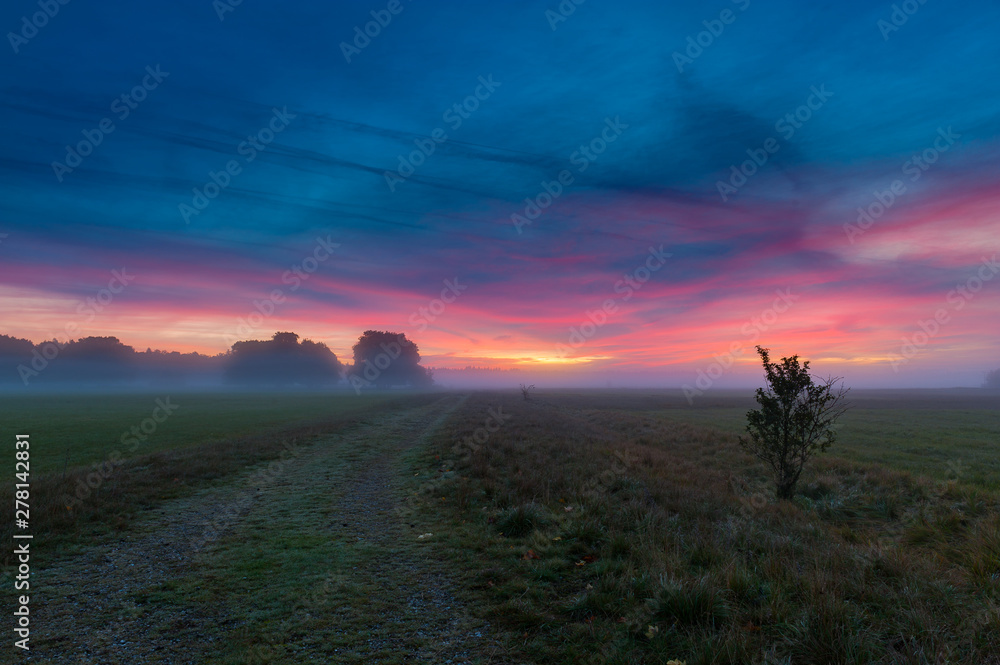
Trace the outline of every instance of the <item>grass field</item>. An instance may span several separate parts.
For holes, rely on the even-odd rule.
[[[473,434],[490,403],[503,401],[510,421],[465,459],[454,458],[446,480],[429,492],[446,498],[435,505],[436,531],[449,532],[448,547],[465,555],[466,582],[489,598],[487,613],[519,635],[516,652],[528,661],[557,663],[823,663],[991,663],[1000,660],[1000,524],[996,466],[1000,427],[995,397],[979,399],[947,393],[855,394],[855,409],[844,418],[841,444],[817,460],[804,478],[796,501],[776,503],[763,468],[740,451],[735,440],[748,396],[721,395],[689,409],[679,396],[635,391],[631,393],[543,393],[533,402],[483,395],[472,398],[465,422],[456,421],[432,452],[446,460],[453,441]]]
[[[959,472],[965,481],[1000,491],[1000,394],[961,390],[853,390],[850,395],[851,408],[842,420],[838,429],[839,440],[833,456],[865,463],[877,463],[942,480],[953,479]],[[696,399],[690,406],[679,391],[634,391],[611,394],[555,393],[583,404],[611,404],[617,409],[647,413],[652,417],[661,417],[714,428],[735,435],[743,434],[748,410],[756,406],[751,393],[722,391]]]
[[[807,469],[795,501],[777,502],[763,468],[740,450],[735,440],[752,400],[748,393],[714,393],[689,406],[679,391],[541,391],[529,403],[513,392],[407,395],[185,395],[171,398],[178,408],[86,498],[67,508],[66,501],[130,428],[151,416],[156,395],[1,400],[5,435],[31,433],[33,566],[47,573],[34,583],[38,630],[38,662],[69,662],[82,654],[102,662],[377,662],[626,663],[1000,663],[1000,467],[1000,412],[995,394],[952,391],[855,391],[836,446]],[[99,601],[82,612],[73,604],[104,589]]]
[[[31,457],[33,469],[38,473],[62,472],[64,467],[87,466],[103,460],[116,449],[126,455],[160,452],[193,445],[203,445],[252,434],[259,434],[298,424],[321,422],[387,400],[385,396],[356,396],[352,393],[302,393],[280,394],[243,393],[162,393],[83,395],[0,395],[0,420],[10,431],[5,434],[29,433],[37,443]],[[157,424],[153,414],[161,402],[173,411],[167,416],[161,407],[156,416],[165,419]],[[156,429],[148,434],[142,430],[143,420],[155,423]],[[139,437],[130,430],[139,428],[138,435],[147,437],[135,445],[129,441]]]

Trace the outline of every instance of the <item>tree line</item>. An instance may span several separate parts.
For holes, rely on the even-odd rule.
[[[349,380],[354,388],[429,387],[433,382],[431,370],[422,366],[418,346],[401,333],[367,330],[353,347],[351,363],[344,364],[325,343],[300,338],[294,332],[276,332],[270,339],[237,341],[226,352],[215,355],[146,349],[140,352],[112,336],[94,336],[64,341],[53,339],[36,344],[26,339],[0,334],[0,384],[44,385],[155,384],[171,383],[263,387],[299,387],[314,388],[333,387]]]

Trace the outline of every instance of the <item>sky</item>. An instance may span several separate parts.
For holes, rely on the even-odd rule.
[[[110,334],[133,346],[219,354],[238,339],[264,339],[283,329],[326,343],[343,359],[364,329],[401,331],[418,344],[428,366],[517,368],[546,379],[705,388],[760,383],[754,345],[811,360],[813,370],[862,386],[973,386],[1000,363],[1000,212],[1000,39],[1000,6],[992,2],[813,2],[512,1],[483,3],[419,0],[277,3],[171,0],[138,3],[10,0],[0,10],[6,44],[0,48],[0,122],[6,129],[0,152],[0,332],[34,340]]]

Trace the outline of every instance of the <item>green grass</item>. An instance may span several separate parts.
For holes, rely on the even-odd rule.
[[[362,581],[350,573],[376,552],[370,547],[354,543],[333,542],[329,536],[329,515],[315,507],[325,505],[334,489],[326,483],[302,486],[294,492],[274,492],[273,499],[236,532],[227,535],[198,559],[197,569],[174,581],[163,602],[174,611],[182,607],[192,613],[203,607],[212,607],[226,618],[230,627],[222,631],[210,653],[212,662],[232,663],[306,662],[304,655],[317,650],[329,652],[352,634],[360,625],[331,625],[328,616],[337,612],[338,607],[376,596],[371,590],[379,587],[373,580]],[[324,465],[313,469],[315,475],[327,478],[332,472],[340,482],[343,469],[349,467],[350,451],[344,455],[324,458]],[[171,631],[169,622],[163,621],[161,633],[167,637]]]
[[[854,407],[845,414],[838,429],[838,442],[833,455],[852,461],[883,465],[940,480],[957,479],[994,490],[1000,490],[1000,457],[997,446],[1000,441],[1000,397],[971,395],[966,391],[915,391],[909,394],[893,391],[854,391],[850,398]],[[666,415],[686,422],[715,427],[728,433],[744,434],[746,411],[755,405],[744,396],[729,395],[728,400],[741,406],[720,404],[671,409]]]
[[[174,582],[166,600],[171,607],[195,612],[206,605],[227,618],[227,625],[204,656],[212,662],[234,665],[317,662],[400,664],[409,660],[387,645],[369,659],[356,652],[359,643],[377,643],[386,638],[379,628],[386,617],[399,616],[399,608],[407,600],[403,585],[408,582],[372,572],[371,561],[411,556],[416,544],[409,539],[388,545],[356,537],[333,537],[330,522],[348,519],[333,509],[342,493],[352,482],[351,474],[371,463],[378,452],[364,447],[337,446],[337,454],[320,456],[307,470],[295,492],[275,492],[270,501],[198,559],[196,570]],[[430,640],[417,636],[426,619],[418,610],[405,611],[401,620],[412,625],[409,631],[414,637],[406,644],[408,650],[436,647]]]
[[[30,433],[31,531],[47,545],[39,551],[38,560],[78,551],[100,535],[127,529],[137,514],[210,483],[220,481],[245,467],[277,458],[288,441],[307,442],[325,434],[364,424],[365,417],[396,409],[399,405],[426,400],[426,395],[391,394],[359,397],[352,394],[202,394],[186,394],[171,400],[182,407],[163,422],[133,454],[119,439],[128,422],[138,423],[153,411],[155,395],[44,396],[28,400],[21,396],[3,398],[3,421],[10,441],[16,433]],[[116,450],[122,462],[99,480],[95,468],[111,469],[107,462]],[[13,485],[0,486],[0,503],[13,504]],[[0,538],[10,538],[14,522],[5,522],[0,530]],[[13,559],[10,552],[0,556],[0,563],[7,564]],[[84,487],[90,479],[99,485],[90,492]],[[13,445],[9,461],[13,470]]]
[[[35,533],[45,552],[32,562],[41,571],[53,560],[86,561],[108,544],[127,539],[140,560],[151,552],[136,543],[176,542],[183,553],[209,530],[197,521],[173,520],[142,512],[167,504],[180,516],[218,509],[224,528],[165,579],[143,572],[129,579],[127,598],[105,597],[102,611],[79,616],[75,625],[97,634],[124,620],[129,636],[158,646],[155,662],[173,662],[167,648],[179,641],[195,645],[204,662],[229,663],[375,662],[404,663],[415,654],[434,654],[443,647],[434,638],[454,630],[450,608],[437,609],[435,621],[448,623],[443,632],[435,632],[423,598],[436,592],[438,563],[420,563],[425,545],[392,511],[396,494],[386,488],[410,471],[392,452],[444,417],[460,400],[433,393],[383,399],[347,413],[265,434],[179,448],[138,458],[71,512],[55,510]],[[266,482],[259,475],[282,450],[284,440],[297,440],[296,453]],[[59,495],[61,473],[43,477],[39,496]],[[362,484],[358,479],[380,463],[392,467]],[[120,589],[117,566],[102,581]],[[254,505],[233,520],[227,506]],[[62,610],[65,597],[47,599]]]
[[[416,533],[436,534],[422,545],[458,577],[470,602],[508,646],[503,661],[559,663],[801,663],[998,663],[1000,626],[1000,420],[995,397],[951,391],[855,391],[834,447],[809,465],[793,502],[776,502],[766,470],[736,445],[751,395],[719,392],[701,397],[691,407],[678,391],[540,391],[531,403],[514,393],[475,393],[430,440],[406,452],[399,472],[413,509],[404,514]],[[171,397],[180,407],[98,492],[71,511],[61,501],[116,446],[123,432],[151,414],[157,394],[96,397],[2,398],[0,411],[5,427],[32,434],[32,519],[39,548],[35,564],[88,552],[101,536],[141,530],[141,512],[227,482],[281,454],[283,441],[318,442],[338,433],[355,432],[352,448],[324,460],[293,493],[275,493],[239,533],[224,536],[195,572],[144,590],[134,599],[166,634],[186,635],[176,610],[225,606],[232,617],[215,654],[220,662],[290,663],[352,643],[397,601],[378,578],[343,574],[371,558],[394,553],[325,537],[322,509],[382,442],[364,439],[365,427],[402,406],[424,404],[437,397],[325,395],[182,395]],[[455,451],[499,405],[511,418],[467,458]],[[0,489],[0,501],[10,502],[10,487]]]
[[[849,397],[852,407],[841,420],[834,456],[853,461],[880,464],[941,480],[960,479],[987,488],[1000,491],[1000,395],[971,390],[853,390]],[[578,405],[641,412],[650,416],[713,428],[734,435],[744,434],[747,410],[755,407],[751,391],[714,391],[697,398],[690,406],[679,391],[634,391],[608,393],[599,391],[559,391],[550,393],[549,399],[571,400]]]
[[[396,398],[384,395],[355,395],[351,393],[162,393],[141,394],[65,395],[0,394],[0,423],[4,424],[4,435],[13,438],[14,434],[29,434],[32,440],[31,465],[33,472],[43,474],[62,471],[64,467],[89,466],[104,459],[115,450],[129,456],[161,452],[187,446],[197,446],[338,416]],[[131,427],[141,427],[144,420],[151,419],[157,399],[168,399],[179,408],[137,445],[121,442],[132,437]]]
[[[913,470],[932,474],[936,472],[934,461],[944,459],[950,449],[957,448],[977,459],[988,444],[993,444],[1000,427],[1000,414],[983,410],[879,409],[856,407],[844,416],[838,428],[839,455],[849,455],[863,461],[889,462],[893,467],[904,463]],[[715,427],[726,432],[743,434],[746,409],[706,410],[702,412],[681,413],[667,412],[668,416],[687,422]]]
[[[1000,424],[990,403],[937,392],[889,399],[882,392],[856,396],[856,409],[841,429],[842,442],[807,468],[794,502],[777,502],[764,468],[740,450],[735,437],[748,404],[747,396],[720,396],[691,408],[677,395],[645,391],[540,393],[532,403],[513,393],[476,395],[425,455],[419,471],[446,477],[432,492],[447,500],[423,502],[427,530],[449,535],[442,545],[466,572],[465,583],[481,593],[483,616],[507,630],[512,658],[545,663],[742,663],[997,663],[1000,652],[1000,526],[995,457],[986,442],[1000,440]],[[467,459],[457,457],[451,447],[480,427],[489,406],[510,412],[510,421]],[[949,478],[945,461],[961,458],[969,468]]]

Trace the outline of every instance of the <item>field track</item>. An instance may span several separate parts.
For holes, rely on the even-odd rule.
[[[255,466],[210,486],[142,513],[126,534],[115,542],[95,542],[81,553],[56,561],[39,573],[32,620],[38,628],[29,662],[153,663],[240,662],[470,662],[491,650],[485,628],[456,597],[446,567],[422,553],[420,533],[400,518],[400,456],[429,436],[466,398],[449,395],[431,403],[372,417],[361,426],[293,448],[280,467]]]

